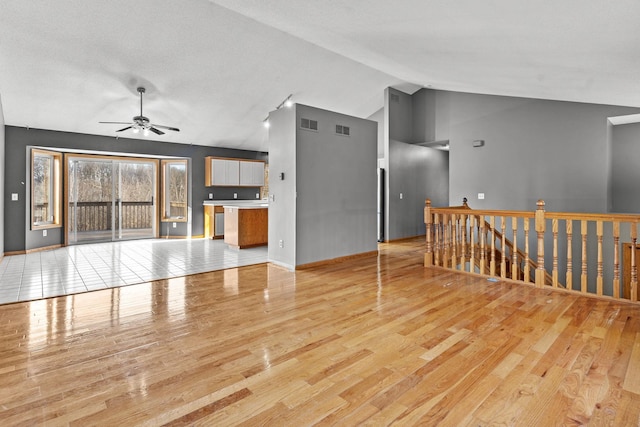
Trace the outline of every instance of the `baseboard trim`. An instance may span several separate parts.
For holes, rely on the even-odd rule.
[[[394,243],[398,242],[412,240],[421,237],[426,238],[426,235],[424,234],[420,234],[422,235],[417,235],[409,237],[397,238],[399,239],[386,240],[383,242],[381,243]]]
[[[340,257],[309,263],[296,266],[296,270],[312,268],[326,265],[338,263],[351,260],[375,256],[377,256],[379,251],[375,250],[376,251],[372,251]]]
[[[53,245],[42,247],[31,249],[24,251],[24,253],[28,254],[55,249],[57,249],[63,247],[63,245],[61,244],[55,244],[57,245]]]

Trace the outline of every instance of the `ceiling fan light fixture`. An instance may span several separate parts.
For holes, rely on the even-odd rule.
[[[166,133],[157,128],[167,129],[172,131],[179,132],[179,128],[155,124],[152,124],[149,119],[143,115],[143,95],[145,92],[145,87],[138,87],[137,91],[140,95],[140,114],[133,117],[132,122],[100,122],[98,123],[115,124],[124,124],[129,125],[121,129],[115,131],[120,132],[131,129],[133,133],[138,134],[142,130],[144,136],[148,136],[151,131],[158,135],[163,135]]]

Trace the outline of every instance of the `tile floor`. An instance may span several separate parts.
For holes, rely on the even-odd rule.
[[[267,262],[267,246],[238,250],[229,248],[222,240],[200,239],[182,240],[148,239],[117,242],[77,245],[23,255],[5,256],[0,263],[0,303],[24,301],[97,290],[198,273]]]

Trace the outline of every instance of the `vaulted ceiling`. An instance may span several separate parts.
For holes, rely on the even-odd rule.
[[[0,95],[6,124],[92,134],[115,136],[118,125],[98,124],[102,121],[129,121],[139,113],[138,85],[146,88],[144,112],[154,123],[181,128],[181,132],[147,137],[154,140],[268,151],[268,134],[261,121],[291,93],[294,101],[365,118],[382,108],[384,87],[392,86],[410,93],[421,87],[459,91],[640,107],[640,3],[636,0],[486,0],[408,0],[396,2],[385,0],[210,0],[155,1],[1,0],[0,5]]]

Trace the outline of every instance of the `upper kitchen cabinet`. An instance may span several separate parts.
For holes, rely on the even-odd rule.
[[[264,162],[260,161],[240,161],[240,186],[250,186],[255,187],[264,185]]]
[[[209,156],[205,158],[205,186],[235,186],[260,187],[264,185],[264,161],[243,160],[239,159],[219,158]]]

